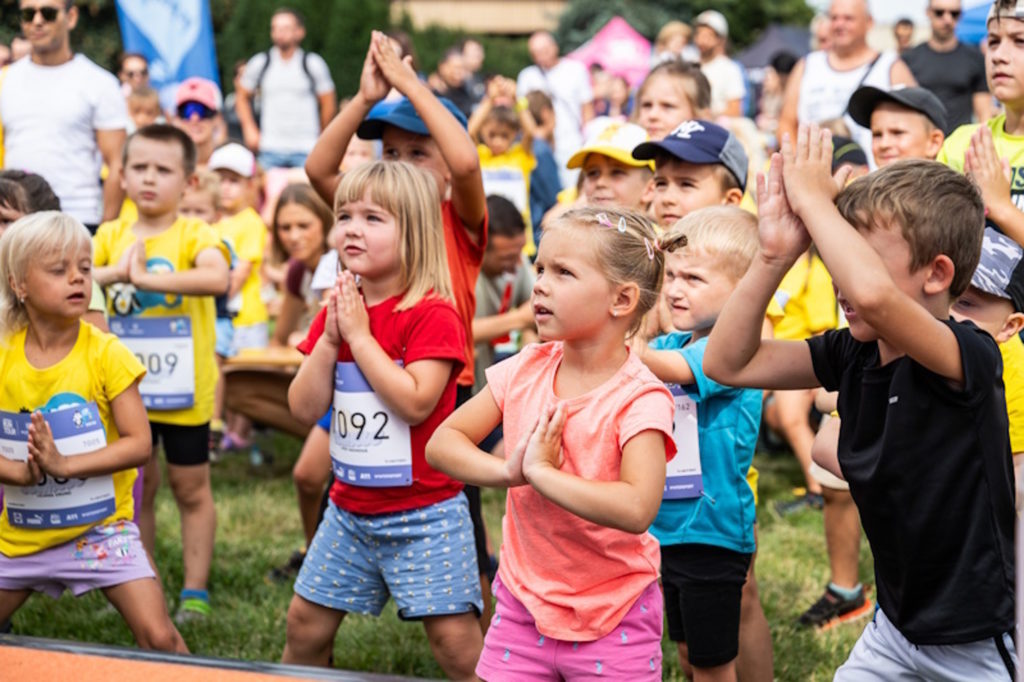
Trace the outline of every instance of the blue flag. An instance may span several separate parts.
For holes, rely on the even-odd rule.
[[[196,76],[206,78],[219,84],[219,79],[210,10],[208,0],[116,0],[124,51],[142,54],[149,61],[150,83],[160,94],[161,103],[164,109],[173,108],[175,91],[179,83],[189,77]]]

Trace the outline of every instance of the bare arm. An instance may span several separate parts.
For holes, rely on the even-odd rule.
[[[798,126],[798,109],[800,94],[800,87],[805,68],[805,60],[801,59],[794,68],[787,82],[784,94],[783,105],[779,117],[776,136],[780,141],[787,133],[791,139],[795,139]]]
[[[900,85],[909,87],[918,85],[912,73],[906,63],[898,58],[893,64],[890,70],[890,80],[892,87]]]
[[[692,370],[681,353],[675,350],[657,350],[652,348],[641,339],[637,339],[637,343],[632,346],[633,351],[638,357],[655,375],[661,382],[688,385],[695,383],[695,377]]]
[[[723,111],[723,115],[729,117],[740,117],[742,114],[742,99],[737,99],[727,100],[725,109]]]
[[[312,351],[300,366],[288,389],[288,405],[293,416],[303,424],[314,425],[323,415],[331,404],[333,395],[333,379],[340,343],[335,324],[334,334],[329,333],[329,328],[325,327],[324,333],[317,341]]]
[[[120,212],[124,197],[124,192],[121,186],[122,149],[126,139],[126,132],[123,128],[114,130],[96,130],[96,142],[102,158],[108,169],[108,174],[103,186],[103,206],[102,221],[114,220]]]
[[[317,95],[319,111],[320,123],[320,129],[323,130],[327,127],[337,112],[336,92],[332,90],[328,92]]]
[[[474,318],[472,322],[472,334],[474,342],[487,342],[505,335],[515,330],[533,328],[533,313],[531,303],[528,301],[509,311],[491,316]]]
[[[252,271],[253,262],[245,260],[239,260],[233,269],[229,269],[229,286],[227,295],[229,299],[240,292],[246,281]]]
[[[427,461],[432,467],[468,484],[496,488],[504,488],[525,484],[520,466],[512,466],[522,460],[514,457],[499,459],[480,449],[476,444],[484,439],[502,421],[502,415],[489,387],[485,386],[483,390],[451,414],[435,431],[426,445],[425,453]],[[506,452],[513,453],[511,446],[506,446]]]
[[[242,129],[244,142],[247,147],[254,152],[258,150],[260,139],[260,133],[258,125],[256,121],[252,106],[252,101],[253,93],[239,85],[235,92],[235,109]]]
[[[147,272],[145,268],[145,250],[142,244],[135,249],[136,257],[129,262],[129,279],[138,288],[142,290],[197,296],[215,296],[224,294],[228,290],[229,280],[229,267],[222,252],[217,248],[210,247],[201,251],[197,256],[193,268],[179,272]]]
[[[308,306],[303,300],[286,291],[283,296],[282,304],[276,320],[274,331],[271,341],[271,346],[283,347],[288,345],[288,339],[291,333],[297,330],[299,320]]]

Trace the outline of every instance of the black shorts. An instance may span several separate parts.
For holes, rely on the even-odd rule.
[[[686,642],[691,665],[703,668],[715,667],[729,662],[737,656],[741,597],[752,555],[709,545],[683,544],[662,546],[662,580],[669,636],[674,642]]]
[[[191,466],[209,463],[209,442],[210,426],[208,422],[197,426],[188,426],[150,422],[154,452],[160,441],[162,441],[166,459],[169,464],[180,466]]]
[[[475,548],[477,557],[477,562],[480,575],[487,575],[492,582],[496,574],[496,567],[492,565],[487,549],[486,538],[486,528],[482,516],[480,489],[476,486],[466,485],[464,490],[469,506],[470,515],[473,523]],[[472,397],[472,387],[459,385],[457,389],[455,405],[456,409]]]

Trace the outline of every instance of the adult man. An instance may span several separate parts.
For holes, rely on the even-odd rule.
[[[700,54],[700,67],[711,86],[711,112],[714,117],[723,116],[737,117],[742,115],[741,105],[746,89],[743,73],[739,65],[726,55],[726,46],[728,38],[728,22],[722,14],[713,10],[707,10],[698,15],[695,20],[695,33],[694,42]]]
[[[894,52],[879,53],[869,46],[866,39],[873,22],[868,9],[867,0],[833,0],[829,12],[832,42],[826,51],[819,50],[811,53],[796,65],[788,82],[778,128],[779,137],[787,133],[795,140],[798,123],[821,123],[843,118],[853,138],[865,151],[871,149],[871,132],[845,115],[847,102],[854,91],[862,85],[873,85],[887,90],[897,84],[914,85],[915,81],[910,71]]]
[[[32,47],[31,57],[11,64],[0,90],[0,123],[3,127],[4,167],[29,171],[44,176],[60,199],[63,210],[94,230],[99,223],[117,216],[123,197],[120,184],[121,150],[126,136],[127,110],[117,79],[84,56],[72,53],[69,35],[78,22],[78,11],[71,0],[20,0],[21,28]],[[100,180],[101,162],[107,165],[109,173],[101,189]]]
[[[569,157],[576,152],[583,142],[582,127],[594,117],[593,98],[589,74],[585,66],[576,61],[560,58],[558,44],[549,32],[541,31],[533,34],[528,41],[528,48],[534,64],[522,70],[517,77],[517,96],[522,97],[533,91],[542,91],[551,98],[555,110],[554,152],[563,186],[570,187],[575,185],[577,171],[570,171],[565,167]]]
[[[247,64],[237,91],[235,104],[246,146],[259,154],[259,161],[263,167],[302,167],[320,132],[330,121],[336,112],[335,89],[328,67],[319,55],[304,52],[300,45],[305,36],[304,18],[293,9],[279,8],[271,18],[271,50],[253,56]],[[259,121],[254,113],[253,97],[259,91],[260,111]]]
[[[148,62],[142,54],[128,52],[121,55],[118,61],[118,69],[117,76],[122,86],[122,91],[126,97],[136,88],[150,85],[149,79]]]
[[[961,0],[930,0],[927,11],[931,26],[931,36],[928,41],[909,50],[901,56],[919,84],[935,93],[945,103],[948,113],[948,127],[943,131],[948,134],[961,125],[971,123],[973,113],[979,122],[985,122],[992,114],[991,97],[988,92],[985,73],[984,58],[979,50],[958,40],[955,31],[961,12]]]

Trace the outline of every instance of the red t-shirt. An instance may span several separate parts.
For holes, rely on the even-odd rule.
[[[471,329],[476,310],[475,289],[486,245],[488,216],[485,214],[478,244],[474,243],[467,232],[467,228],[455,210],[451,200],[445,200],[441,206],[444,230],[446,252],[452,283],[455,305],[462,322],[465,335],[465,353],[466,363],[458,377],[458,384],[464,386],[472,386],[474,382],[474,349]]]
[[[336,480],[330,491],[331,500],[341,509],[360,514],[379,514],[423,507],[448,499],[462,490],[463,484],[431,468],[426,462],[424,452],[425,444],[436,428],[455,408],[456,378],[464,365],[465,334],[457,312],[451,303],[443,299],[425,298],[411,308],[399,311],[393,310],[401,297],[393,297],[368,308],[370,330],[374,338],[392,359],[401,360],[405,367],[419,360],[434,359],[455,361],[452,374],[433,412],[420,424],[410,426],[413,482],[411,486],[395,487],[371,487],[355,486]],[[306,337],[297,348],[308,356],[325,329],[326,307],[315,318]],[[337,358],[338,362],[352,362],[353,358],[348,344],[342,343]]]

